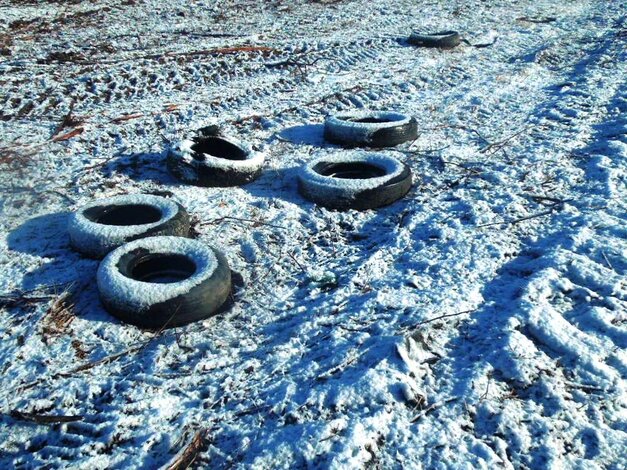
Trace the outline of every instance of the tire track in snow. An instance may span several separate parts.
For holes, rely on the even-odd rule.
[[[624,262],[615,267],[597,248],[607,245],[611,259],[622,260],[627,250],[625,241],[599,227],[599,221],[610,216],[609,226],[615,223],[612,213],[616,211],[619,218],[625,204],[611,199],[614,194],[625,194],[627,174],[624,161],[624,136],[616,135],[616,129],[626,129],[624,89],[621,79],[625,71],[606,75],[605,57],[626,58],[622,46],[611,28],[605,39],[573,68],[572,80],[579,84],[570,92],[558,93],[535,113],[541,123],[557,109],[556,125],[551,126],[551,141],[572,142],[559,150],[564,155],[570,150],[588,156],[604,148],[603,167],[611,175],[600,180],[594,156],[582,169],[586,176],[573,193],[575,212],[554,217],[551,222],[558,225],[549,234],[525,249],[498,271],[497,277],[483,289],[484,305],[464,327],[464,335],[447,345],[447,358],[437,363],[431,372],[443,382],[432,393],[434,402],[450,396],[463,397],[465,405],[452,405],[433,419],[446,420],[453,415],[466,414],[477,438],[491,438],[494,452],[506,445],[506,459],[515,467],[530,468],[563,462],[573,465],[589,462],[613,464],[625,459],[616,453],[624,437],[613,417],[605,413],[605,424],[594,423],[605,431],[586,437],[592,423],[586,413],[596,406],[590,404],[595,394],[603,391],[615,407],[624,393],[624,381],[627,376],[627,360],[622,352],[627,345],[627,331],[622,327],[627,306]],[[550,417],[558,415],[569,424],[567,428],[558,430]],[[599,115],[598,93],[594,87],[604,87],[601,98],[606,110]],[[592,210],[588,206],[610,196],[600,208]],[[522,409],[516,401],[521,399],[533,404]],[[521,417],[517,423],[508,421],[513,412]],[[543,133],[542,145],[552,146]],[[580,142],[587,140],[588,144],[580,149]],[[533,440],[525,442],[525,436],[534,436]]]

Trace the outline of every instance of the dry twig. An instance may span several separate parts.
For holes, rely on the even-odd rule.
[[[163,468],[166,470],[183,470],[189,468],[194,462],[206,446],[208,442],[208,430],[205,428],[201,428],[194,436],[190,443],[167,464]]]
[[[449,403],[455,401],[459,399],[459,397],[451,397],[439,402],[434,403],[423,410],[420,413],[410,420],[410,423],[415,423],[428,414]]]
[[[458,316],[465,314],[471,313],[476,311],[476,309],[470,309],[472,310],[468,310],[450,314],[446,314],[422,321],[416,324],[415,327],[430,323],[446,318]]]

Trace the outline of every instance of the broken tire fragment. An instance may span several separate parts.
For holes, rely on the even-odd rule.
[[[264,157],[262,153],[253,151],[249,146],[235,140],[218,135],[214,125],[200,129],[194,137],[182,141],[172,146],[167,153],[167,166],[174,176],[183,182],[193,185],[211,187],[222,187],[243,185],[256,179],[261,173]]]

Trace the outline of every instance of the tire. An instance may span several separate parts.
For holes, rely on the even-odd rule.
[[[159,196],[145,194],[133,194],[96,200],[80,208],[70,216],[68,227],[71,246],[77,251],[89,257],[96,258],[101,258],[114,249],[127,242],[144,237],[161,235],[188,236],[190,228],[190,219],[186,210],[178,203],[169,199]]]
[[[413,32],[408,39],[408,43],[415,46],[422,47],[449,49],[453,48],[459,45],[461,41],[461,37],[459,33],[454,31],[445,31],[436,33],[422,34]]]
[[[185,183],[199,186],[212,187],[223,187],[243,185],[256,179],[261,173],[265,155],[259,152],[255,152],[248,146],[240,142],[218,135],[214,129],[204,128],[199,130],[193,138],[184,140],[170,147],[167,152],[167,165],[170,171],[176,178]]]
[[[122,321],[142,328],[155,329],[176,327],[207,318],[218,311],[227,299],[231,291],[231,272],[226,258],[218,251],[196,240],[179,237],[160,236],[136,240],[114,250],[101,262],[97,274],[97,283],[101,301],[107,311]]]
[[[343,210],[350,209],[363,210],[376,208],[388,205],[403,197],[409,190],[412,184],[412,175],[408,166],[392,157],[381,154],[360,152],[360,153],[326,156],[315,159],[303,167],[299,179],[299,191],[307,199],[327,208]]]
[[[368,112],[330,116],[325,120],[324,131],[324,136],[326,140],[332,143],[353,147],[364,146],[380,148],[394,146],[417,138],[417,123],[414,118],[403,114],[391,112]]]

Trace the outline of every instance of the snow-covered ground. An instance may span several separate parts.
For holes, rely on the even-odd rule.
[[[0,4],[0,422],[0,468],[153,468],[167,463],[200,433],[205,436],[194,464],[212,468],[627,468],[627,29],[625,1],[617,0],[456,1],[432,0],[254,1],[110,0],[101,2],[9,1]],[[95,278],[98,263],[71,252],[66,228],[69,212],[94,198],[140,192],[170,195],[196,217],[196,238],[221,249],[241,279],[230,310],[206,321],[156,334],[122,324],[106,313],[98,301]],[[362,109],[411,113],[419,122],[419,139],[386,151],[411,166],[416,184],[404,199],[377,211],[337,212],[314,206],[296,193],[297,168],[315,157],[344,151],[323,141],[321,124],[327,114]],[[212,121],[268,156],[261,179],[240,188],[199,188],[180,184],[165,169],[164,148]],[[402,41],[414,30],[430,31],[455,28],[471,43],[447,51],[414,48]]]

